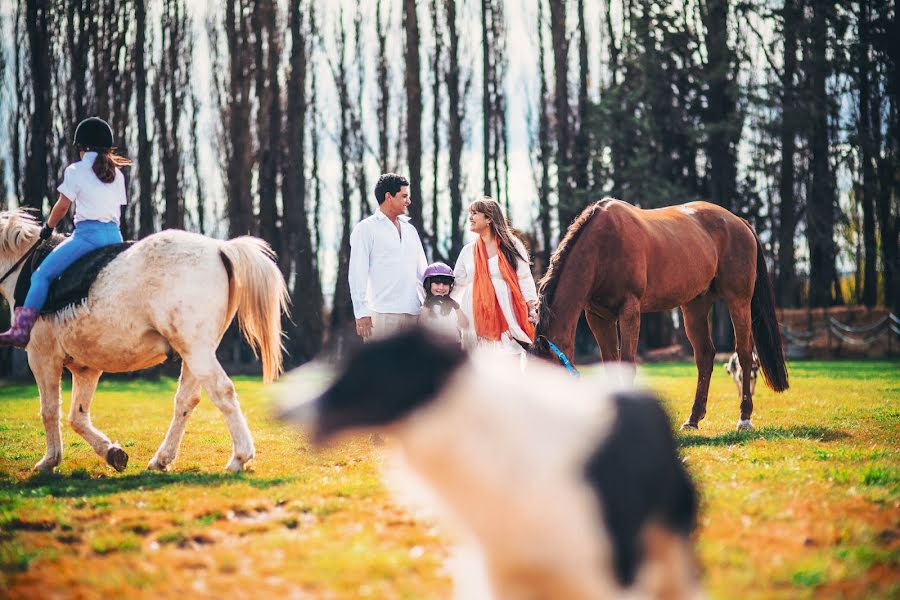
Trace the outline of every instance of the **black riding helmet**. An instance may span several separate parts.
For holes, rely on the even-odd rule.
[[[77,126],[74,137],[74,145],[81,146],[87,148],[94,148],[107,149],[113,147],[113,134],[110,126],[106,121],[98,117],[90,117],[81,121]]]

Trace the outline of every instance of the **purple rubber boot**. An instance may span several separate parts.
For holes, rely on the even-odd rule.
[[[30,339],[31,331],[39,315],[39,311],[35,309],[26,307],[15,308],[13,324],[9,330],[0,334],[0,346],[12,346],[22,348],[26,347]]]

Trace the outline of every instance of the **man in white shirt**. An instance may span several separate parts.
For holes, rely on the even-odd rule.
[[[349,271],[349,281],[358,334],[365,340],[387,336],[405,327],[415,324],[421,308],[424,294],[421,281],[427,262],[419,235],[406,213],[406,207],[410,204],[408,180],[398,174],[388,173],[380,177],[375,187],[375,196],[380,208],[375,213],[355,226],[350,239],[351,249]]]

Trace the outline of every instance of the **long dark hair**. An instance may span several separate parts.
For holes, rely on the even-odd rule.
[[[98,148],[78,146],[78,149],[85,152],[90,151],[96,152],[97,156],[92,167],[95,174],[102,183],[111,183],[115,180],[116,168],[130,166],[133,164],[131,160],[115,153],[115,148]]]
[[[478,212],[484,214],[490,221],[489,225],[498,242],[498,247],[512,268],[516,268],[519,260],[528,262],[527,253],[524,257],[516,247],[513,239],[518,239],[524,245],[523,241],[510,226],[499,203],[490,197],[485,196],[479,200],[474,201],[469,207],[470,211]]]

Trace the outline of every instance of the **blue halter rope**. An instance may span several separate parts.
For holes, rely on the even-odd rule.
[[[551,341],[545,337],[544,339],[546,340],[550,348],[565,367],[572,375],[576,377],[580,377],[580,373],[572,364],[563,352]]]

